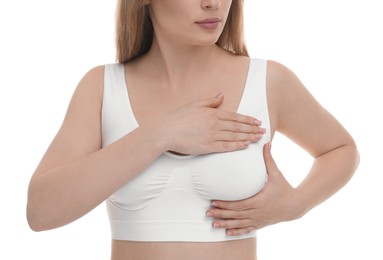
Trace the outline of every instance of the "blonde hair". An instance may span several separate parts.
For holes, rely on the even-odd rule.
[[[125,63],[148,52],[151,46],[153,38],[153,27],[147,4],[146,5],[147,0],[118,0],[116,12],[116,61],[119,63]],[[221,47],[232,52],[237,55],[249,56],[247,50],[244,40],[243,27],[243,0],[233,0],[224,29],[216,44]]]

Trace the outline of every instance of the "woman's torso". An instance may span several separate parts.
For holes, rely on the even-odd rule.
[[[203,243],[199,242],[146,242],[113,239],[112,248],[112,260],[125,259],[141,259],[145,260],[154,259],[206,259],[210,260],[217,259],[255,259],[256,251],[256,238],[250,238],[230,241],[212,242]],[[150,91],[146,93],[144,87],[138,88],[137,84],[144,75],[141,74],[128,64],[125,69],[129,78],[126,79],[129,90],[129,94],[130,108],[137,125],[148,120],[157,113],[166,113],[166,111],[180,105],[188,100],[179,100],[172,103],[170,99],[164,102],[166,95],[162,97],[162,100],[159,105],[156,101],[161,100],[157,95],[157,99],[150,95]],[[222,108],[231,111],[244,112],[240,110],[242,103],[242,93],[246,93],[244,90],[246,83],[248,63],[248,59],[238,60],[237,60],[239,66],[232,67],[237,69],[239,73],[233,72],[239,77],[224,76],[228,73],[223,73],[220,79],[220,84],[210,88],[206,87],[197,91],[199,95],[188,94],[194,99],[201,98],[197,95],[205,96],[223,92],[226,98]],[[141,100],[146,100],[145,105],[140,104]],[[143,85],[148,84],[150,85],[150,81],[146,81]],[[162,107],[161,104],[168,104]]]

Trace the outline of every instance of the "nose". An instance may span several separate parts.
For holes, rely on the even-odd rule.
[[[202,7],[205,9],[218,9],[221,5],[221,0],[203,0],[202,3]]]

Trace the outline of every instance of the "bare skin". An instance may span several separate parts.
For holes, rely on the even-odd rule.
[[[197,259],[202,260],[231,260],[235,259],[252,260],[256,260],[256,238],[252,239],[248,239],[225,242],[203,243],[150,243],[119,241],[113,240],[112,245],[112,260],[167,260],[172,259],[193,260]]]
[[[135,114],[141,127],[109,147],[100,150],[101,144],[100,131],[93,131],[100,128],[100,113],[102,97],[103,68],[99,67],[94,69],[81,81],[72,101],[62,127],[47,152],[32,178],[29,192],[28,209],[29,222],[34,230],[43,230],[65,225],[87,213],[109,196],[164,151],[171,150],[186,154],[198,152],[194,150],[188,150],[181,141],[167,139],[167,133],[174,133],[171,129],[152,121],[153,115],[144,111],[162,111],[154,118],[160,118],[163,123],[170,118],[173,123],[178,116],[170,110],[181,105],[177,99],[169,99],[164,102],[171,105],[166,109],[160,109],[155,102],[139,103],[134,100],[157,100],[150,96],[138,96],[134,88],[134,77],[139,78],[139,74],[130,77],[130,96]],[[312,176],[319,180],[315,183],[307,181],[301,185],[302,189],[293,189],[286,184],[277,186],[276,191],[285,186],[285,195],[291,193],[295,196],[283,196],[284,205],[282,212],[270,212],[279,219],[270,218],[268,223],[251,223],[251,211],[242,212],[246,207],[231,208],[227,211],[214,210],[215,215],[223,219],[237,219],[247,224],[217,221],[222,224],[219,228],[226,228],[234,232],[246,233],[256,228],[279,222],[298,218],[310,208],[329,196],[350,178],[349,168],[356,164],[346,167],[342,166],[344,161],[350,158],[349,153],[355,154],[355,147],[351,138],[343,128],[310,96],[298,80],[293,82],[300,87],[285,85],[285,89],[294,88],[294,97],[308,99],[306,104],[281,101],[281,93],[274,90],[280,87],[280,82],[287,81],[284,67],[270,61],[268,67],[267,85],[272,136],[277,126],[283,123],[288,125],[289,131],[300,131],[301,135],[296,139],[318,155]],[[225,249],[230,245],[235,245],[231,253],[242,259],[254,260],[256,249],[255,239],[246,239],[233,242],[226,242],[202,244],[194,243],[144,243],[125,241],[113,241],[112,259],[128,259],[139,253],[145,259],[170,259],[169,254],[181,255],[188,248],[193,248],[193,252],[209,252],[204,255],[205,259],[226,259]],[[223,110],[235,111],[242,93],[245,74],[242,70],[242,77],[236,83],[226,79],[234,88],[227,85],[216,86],[211,93],[225,93],[225,97],[218,98],[214,105]],[[297,115],[303,118],[320,118],[320,122],[308,124],[290,124],[285,120],[288,116],[283,113],[287,108],[301,111]],[[220,53],[226,62],[221,62],[216,71],[225,71],[225,65],[237,62],[237,67],[242,69],[248,67],[248,59]],[[327,164],[329,160],[335,168],[345,168],[345,174],[334,174],[330,176],[332,185],[327,185],[326,175],[315,173]],[[201,97],[190,94],[181,103],[193,102]],[[204,78],[205,85],[214,86],[215,78]],[[326,185],[329,189],[313,189],[318,181]],[[195,107],[189,105],[178,111],[196,112]],[[192,124],[179,119],[182,123],[176,132],[188,127],[183,124]],[[104,175],[106,170],[114,173],[114,179]],[[239,204],[248,206],[254,197]],[[206,147],[198,147],[199,152],[209,152]],[[320,129],[324,124],[329,131],[323,133]],[[159,141],[152,136],[163,136],[164,140]],[[153,125],[159,126],[159,135],[154,130]],[[135,68],[127,65],[127,74]],[[244,123],[243,135],[249,131]],[[306,196],[308,190],[318,194]],[[141,155],[132,160],[131,154]],[[252,126],[248,117],[243,122],[249,121],[247,125]],[[256,126],[254,134],[260,131]],[[336,156],[322,156],[332,153]],[[243,256],[244,252],[249,252],[248,256]],[[71,131],[77,125],[77,131]],[[178,135],[171,134],[172,139]],[[112,172],[110,165],[115,167]],[[205,91],[201,86],[200,91]]]
[[[160,2],[153,1],[153,21],[156,33],[149,53],[125,65],[130,99],[139,127],[111,145],[101,149],[101,113],[103,89],[103,67],[97,67],[86,74],[75,91],[63,124],[37,168],[30,182],[27,211],[28,221],[32,229],[37,231],[56,228],[74,221],[90,211],[141,172],[161,154],[166,151],[173,151],[180,154],[203,154],[246,149],[250,142],[258,142],[264,131],[256,119],[235,113],[241,98],[249,62],[247,57],[233,55],[214,45],[220,32],[206,32],[189,25],[186,15],[195,15],[201,19],[200,11],[214,11],[217,16],[220,8],[227,11],[230,1],[201,1],[201,7],[192,2],[164,0]],[[283,221],[297,219],[338,190],[348,181],[357,166],[358,156],[354,141],[343,127],[315,101],[302,84],[287,68],[274,62],[268,62],[267,86],[268,100],[272,137],[277,130],[289,137],[315,158],[314,164],[306,179],[296,188],[291,187],[278,169],[270,154],[270,147],[265,146],[265,158],[269,179],[264,189],[256,196],[239,202],[216,201],[217,207],[206,212],[217,217],[215,228],[224,228],[232,235],[241,234]],[[203,259],[207,260],[224,259],[254,260],[256,256],[255,238],[235,241],[212,243],[146,243],[123,241],[112,241],[112,259],[161,259]],[[180,21],[166,20],[173,15]],[[216,97],[219,92],[225,95]]]

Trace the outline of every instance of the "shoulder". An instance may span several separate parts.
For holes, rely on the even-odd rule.
[[[105,65],[99,65],[101,66],[96,66],[90,69],[85,73],[83,75],[76,87],[71,99],[67,112],[66,119],[71,118],[78,116],[84,113],[87,113],[85,117],[91,117],[91,115],[95,110],[95,113],[99,114],[101,110],[103,98],[104,86],[104,73]]]
[[[90,69],[84,74],[79,83],[79,86],[90,85],[88,84],[94,85],[98,85],[103,83],[104,78],[104,74],[106,65],[98,65],[100,66],[96,66]]]
[[[305,102],[310,95],[304,86],[298,78],[293,71],[286,66],[276,61],[268,60],[267,63],[266,84],[267,92],[268,105],[270,113],[270,119],[275,130],[280,127],[281,119],[285,118],[284,114],[285,114],[293,108],[297,106],[297,103]]]
[[[267,81],[269,86],[273,88],[280,88],[287,87],[291,84],[293,83],[297,83],[298,79],[294,73],[294,72],[284,65],[278,62],[272,60],[268,60],[267,63],[267,77],[266,75]]]
[[[252,62],[257,64],[260,67],[264,68],[266,72],[266,79],[268,88],[279,88],[287,85],[297,81],[297,78],[293,72],[286,66],[276,61],[272,60],[267,60],[259,58],[250,58]]]
[[[79,96],[83,98],[85,98],[94,97],[98,99],[102,98],[103,93],[104,81],[104,77],[105,67],[108,65],[98,65],[88,70],[83,76],[79,82],[74,94],[75,96]]]
[[[84,75],[80,82],[80,84],[83,83],[95,83],[99,84],[103,82],[104,77],[105,67],[109,65],[98,65],[100,66],[96,66],[88,70]]]
[[[286,102],[293,101],[288,98],[294,99],[294,96],[299,93],[306,90],[302,83],[293,71],[284,65],[275,61],[269,60],[267,62],[267,75],[266,73],[267,90],[275,99],[278,98],[278,104],[279,106]]]

